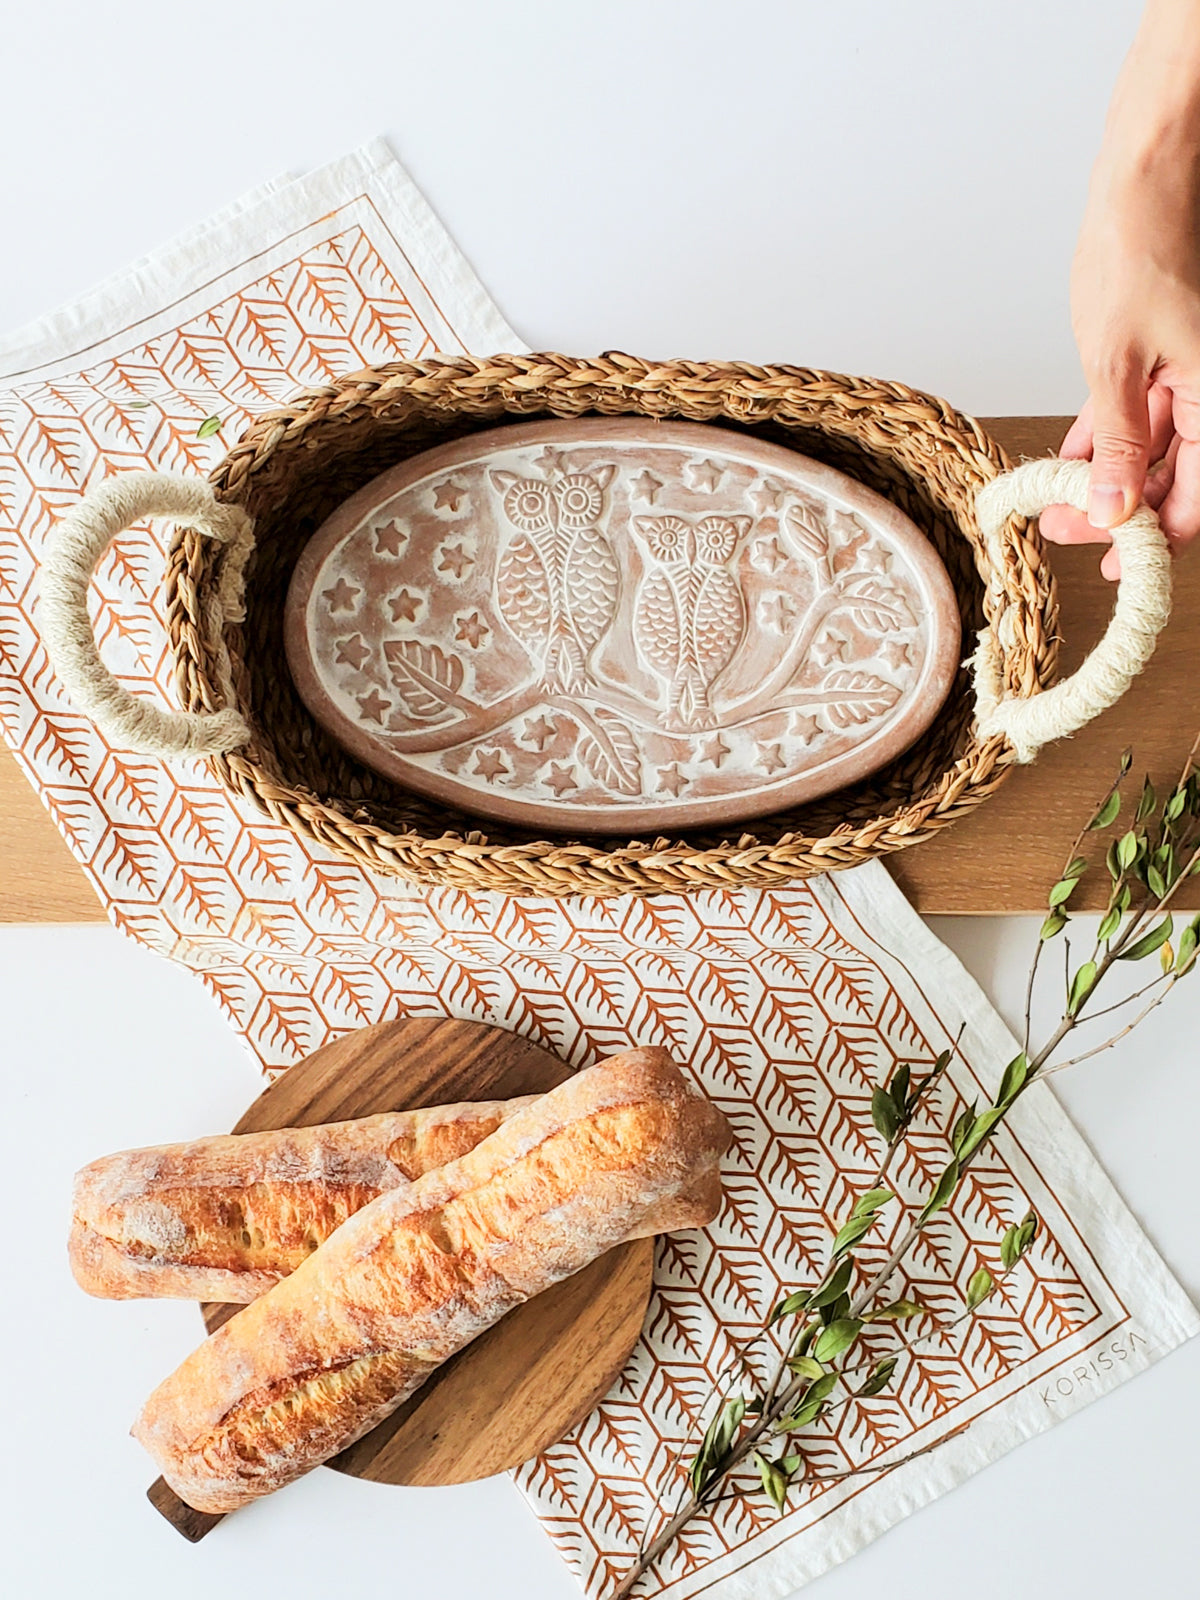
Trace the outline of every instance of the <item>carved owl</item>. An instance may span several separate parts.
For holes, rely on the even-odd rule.
[[[521,478],[511,472],[492,471],[489,479],[502,498],[503,514],[516,532],[503,551],[496,575],[496,605],[513,633],[539,662],[545,687],[549,693],[577,694],[590,680],[589,657],[613,621],[619,593],[619,571],[613,550],[600,524],[605,510],[605,491],[616,468],[608,464],[590,472],[564,474],[552,479]]]
[[[750,516],[707,516],[697,521],[673,515],[634,518],[633,529],[644,543],[653,564],[642,582],[634,612],[634,639],[643,656],[667,680],[669,713],[678,726],[689,728],[710,726],[714,720],[710,702],[710,687],[728,665],[744,635],[747,618],[742,590],[729,565],[752,522]]]

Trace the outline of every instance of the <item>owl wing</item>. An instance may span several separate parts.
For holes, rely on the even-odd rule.
[[[706,573],[697,597],[694,618],[694,634],[698,658],[706,682],[712,683],[730,662],[743,636],[745,625],[745,605],[741,588],[733,574],[724,568],[711,568]]]
[[[592,649],[608,630],[616,611],[620,579],[616,558],[607,537],[597,528],[586,528],[576,536],[569,551],[565,576],[565,589],[568,609],[576,632],[586,650]]]
[[[681,635],[679,611],[673,587],[664,572],[656,571],[647,578],[640,589],[634,615],[634,635],[636,644],[650,663],[666,674],[673,674],[678,666],[681,654]]]
[[[530,650],[543,654],[549,642],[552,617],[552,604],[548,577],[542,557],[533,541],[525,535],[518,535],[504,548],[497,570],[496,595],[498,608],[514,635]]]

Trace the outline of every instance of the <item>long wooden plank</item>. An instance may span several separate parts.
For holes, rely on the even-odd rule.
[[[1158,781],[1170,781],[1183,761],[1200,716],[1200,554],[1178,564],[1174,617],[1148,670],[1121,703],[1077,737],[1043,753],[1034,766],[1015,771],[998,793],[975,813],[924,844],[889,858],[889,867],[918,910],[925,914],[1023,913],[1041,908],[1081,819],[1106,787],[1124,746],[1134,746],[1137,762]],[[90,886],[10,756],[0,750],[0,922],[66,922],[103,920]],[[1053,553],[1060,582],[1065,670],[1076,664],[1102,630],[1111,611],[1112,589],[1099,575],[1096,547],[1081,547]],[[1055,451],[1070,418],[1046,416],[985,419],[987,426],[1015,458]],[[1189,907],[1200,907],[1200,880],[1193,880]]]

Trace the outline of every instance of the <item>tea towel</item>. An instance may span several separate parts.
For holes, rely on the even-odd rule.
[[[614,1390],[574,1433],[514,1477],[589,1595],[602,1597],[634,1548],[654,1493],[674,1483],[674,1451],[734,1344],[756,1329],[781,1292],[811,1279],[850,1200],[869,1181],[878,1153],[869,1111],[871,1088],[896,1060],[929,1060],[963,1029],[962,1058],[942,1082],[934,1123],[911,1139],[895,1180],[913,1193],[926,1188],[945,1158],[934,1130],[960,1105],[990,1092],[1014,1045],[986,999],[911,911],[879,863],[785,890],[569,903],[415,891],[365,873],[234,803],[200,763],[167,765],[110,748],[58,689],[38,634],[38,560],[55,517],[106,472],[139,467],[205,474],[251,415],[291,392],[365,365],[429,353],[522,348],[388,149],[378,142],[304,179],[269,185],[0,348],[0,721],[8,741],[120,930],[194,970],[266,1070],[283,1068],[341,1032],[392,1016],[447,1014],[497,1023],[538,1039],[580,1066],[635,1042],[667,1045],[734,1126],[721,1215],[708,1231],[661,1240],[650,1312],[639,1346]],[[987,1307],[955,1333],[923,1340],[897,1392],[840,1412],[808,1445],[819,1474],[883,1462],[953,1433],[949,1443],[903,1467],[800,1492],[779,1519],[760,1499],[731,1500],[686,1531],[643,1592],[731,1600],[789,1592],[1017,1443],[1133,1375],[1198,1330],[1197,1316],[1044,1086],[1019,1103],[1010,1126],[970,1171],[960,1203],[937,1219],[896,1287],[947,1313],[978,1266],[995,1265],[1000,1235],[1031,1204],[1044,1220],[1035,1248]],[[171,703],[171,669],[156,591],[164,559],[163,530],[141,527],[114,544],[95,582],[95,618],[105,657],[130,689]],[[867,1259],[883,1259],[884,1230]]]

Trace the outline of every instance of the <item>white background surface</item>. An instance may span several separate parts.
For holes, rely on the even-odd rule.
[[[10,327],[53,307],[276,172],[316,165],[384,130],[518,331],[534,346],[786,360],[904,378],[980,413],[1069,411],[1082,397],[1066,312],[1071,243],[1110,87],[1140,8],[1129,0],[813,4],[806,0],[361,1],[356,5],[9,3],[2,37],[0,322]],[[271,1589],[289,1597],[437,1594],[451,1600],[569,1600],[578,1592],[517,1494],[503,1479],[450,1491],[398,1491],[319,1472],[190,1548],[143,1501],[148,1463],[125,1432],[145,1393],[196,1341],[196,1312],[185,1304],[91,1302],[72,1288],[63,1253],[70,1172],[98,1152],[227,1128],[260,1087],[254,1071],[198,983],[105,929],[0,929],[1,1156],[7,1226],[0,1366],[5,1375],[0,1492],[0,1594],[16,1597],[194,1598]],[[955,1594],[1089,1600],[1136,1591],[1183,1599],[1194,1592],[1194,1506],[1200,1483],[1200,1341],[902,1525],[810,1591],[825,1600]],[[1200,979],[1127,1044],[1057,1082],[1097,1153],[1185,1286],[1200,1295],[1200,1233],[1193,1219]],[[1032,925],[1025,918],[934,921],[1011,1021],[1016,1019]]]

